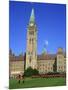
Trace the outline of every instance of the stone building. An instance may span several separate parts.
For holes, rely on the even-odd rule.
[[[36,69],[39,71],[39,74],[45,74],[49,72],[59,72],[61,73],[66,72],[66,57],[65,53],[62,48],[58,48],[58,51],[57,49],[56,54],[52,54],[46,53],[39,55],[37,53],[37,28],[35,20],[34,9],[32,9],[32,10],[29,23],[27,29],[27,38],[26,43],[27,41],[26,46],[26,57],[25,59],[24,55],[15,56],[10,49],[9,58],[9,71],[10,77],[14,76],[18,74],[23,74],[24,72],[24,65],[26,69],[29,67],[33,67],[31,68]],[[25,63],[26,60],[26,65]]]
[[[66,56],[63,51],[62,48],[59,48],[57,54],[57,72],[66,72]]]
[[[62,48],[58,48],[58,52],[55,54],[48,54],[42,55],[38,55],[37,60],[38,70],[40,74],[44,74],[50,72],[54,72],[65,73],[66,71],[66,57],[65,53],[64,53]],[[60,52],[60,50],[61,50],[61,51]]]
[[[65,73],[66,71],[66,56],[62,49],[63,48],[58,48],[58,50],[56,54],[45,54],[37,55],[37,69],[39,72],[39,74],[45,74],[49,72],[54,72]],[[23,55],[15,56],[14,54],[10,53],[9,58],[10,62],[9,60],[9,73],[11,77],[15,76],[19,74],[23,74],[24,72],[25,65],[23,64],[25,64],[25,60],[26,60]]]
[[[10,53],[9,58],[9,76],[12,77],[16,76],[16,75],[24,73],[24,56],[23,55],[15,56],[12,52],[11,54],[11,49],[10,51],[9,55]]]

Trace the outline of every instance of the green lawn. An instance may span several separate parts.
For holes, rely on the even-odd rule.
[[[42,87],[55,86],[63,86],[67,83],[65,83],[65,78],[26,78],[24,83],[22,83],[22,80],[20,84],[19,85],[18,80],[12,79],[9,80],[9,87],[10,89],[21,88],[27,88],[38,87]]]

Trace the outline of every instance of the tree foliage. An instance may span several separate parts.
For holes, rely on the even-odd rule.
[[[25,76],[29,77],[33,75],[38,75],[39,73],[37,69],[33,69],[30,67],[26,69],[24,73]]]

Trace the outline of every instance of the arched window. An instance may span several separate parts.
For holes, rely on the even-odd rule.
[[[34,44],[34,39],[32,37],[32,44]]]
[[[31,64],[31,55],[29,61]]]
[[[29,43],[31,43],[31,37],[29,40]]]

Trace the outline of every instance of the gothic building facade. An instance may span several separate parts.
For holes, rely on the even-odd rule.
[[[24,72],[24,65],[26,70],[28,67],[32,67],[33,69],[37,69],[39,72],[39,74],[45,74],[49,72],[61,72],[59,73],[64,72],[66,72],[66,57],[65,53],[62,48],[58,48],[58,51],[57,49],[56,54],[42,53],[44,54],[38,55],[37,52],[37,28],[35,20],[34,9],[32,9],[32,10],[29,22],[27,29],[27,38],[26,42],[27,40],[26,47],[26,59],[25,56],[23,54],[18,56],[15,56],[10,49],[9,62],[9,73],[11,77],[18,74],[23,74]],[[26,60],[26,64],[25,62]]]

